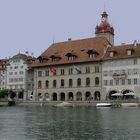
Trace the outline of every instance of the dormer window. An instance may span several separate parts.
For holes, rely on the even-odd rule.
[[[134,50],[132,49],[128,49],[127,51],[127,55],[132,55],[132,54]]]
[[[66,55],[68,59],[68,60],[72,61],[76,59],[77,57],[78,56],[73,53],[67,53]]]
[[[99,53],[94,50],[88,50],[87,53],[89,56],[89,58],[93,58],[97,56],[98,54]]]
[[[60,60],[62,58],[60,56],[52,55],[50,57],[52,60],[52,62],[55,62]]]
[[[40,56],[37,58],[41,64],[42,63],[45,61],[48,61],[48,58],[44,56]]]
[[[113,57],[114,56],[114,52],[110,52],[110,57]]]
[[[127,50],[127,55],[131,55],[132,53],[132,51],[131,50]]]

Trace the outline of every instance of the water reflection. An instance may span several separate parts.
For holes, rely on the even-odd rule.
[[[91,107],[71,107],[67,108],[47,107],[41,107],[36,106],[32,107],[4,107],[0,108],[0,140],[120,140],[126,140],[124,139],[131,140],[139,140],[140,138],[139,134],[140,128],[140,124],[139,120],[140,112],[139,108],[125,108],[127,109],[119,108],[103,108],[105,109],[99,108],[98,109]]]

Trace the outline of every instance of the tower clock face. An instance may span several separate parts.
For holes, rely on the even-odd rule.
[[[104,16],[102,19],[103,23],[106,19]]]

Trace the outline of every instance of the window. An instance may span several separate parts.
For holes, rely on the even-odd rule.
[[[20,75],[23,75],[24,72],[22,71],[20,71]]]
[[[69,74],[73,74],[73,69],[71,68],[69,68]]]
[[[125,85],[125,79],[122,79],[122,85]]]
[[[127,50],[127,55],[131,55],[132,54],[132,50]]]
[[[61,69],[61,75],[64,75],[64,71],[65,73],[64,69]]]
[[[133,69],[133,74],[138,74],[138,69]]]
[[[64,79],[62,79],[61,82],[61,87],[64,87]]]
[[[86,67],[86,73],[90,73],[90,67]]]
[[[56,84],[57,84],[55,79],[54,81],[53,79],[53,87],[56,88]]]
[[[69,79],[69,87],[72,87],[73,86],[73,82],[72,79]]]
[[[17,75],[17,72],[13,73],[16,75]]]
[[[89,58],[93,58],[97,56],[98,54],[99,53],[94,50],[88,50],[87,53],[89,57]]]
[[[23,65],[19,68],[23,69]]]
[[[104,80],[104,85],[107,86],[107,80]]]
[[[99,73],[99,66],[95,66],[95,73]]]
[[[42,82],[40,81],[38,81],[38,87],[39,89],[42,88]]]
[[[66,54],[67,57],[69,61],[72,61],[76,59],[77,57],[74,53],[70,53],[70,52]]]
[[[50,87],[49,86],[49,82],[50,81],[46,80],[45,85],[46,88]]]
[[[134,59],[134,65],[137,65],[137,59]]]
[[[98,86],[99,84],[99,77],[96,77],[95,80],[95,86]]]
[[[13,67],[16,69],[18,69],[18,66]]]
[[[9,83],[13,82],[13,78],[10,78],[9,81]]]
[[[105,77],[108,76],[108,71],[104,71],[103,74]]]
[[[110,52],[110,57],[113,57],[114,56],[114,52]]]
[[[134,85],[137,85],[138,81],[137,83],[137,79],[134,79]]]
[[[19,82],[23,82],[23,78],[19,78]]]
[[[13,72],[9,72],[9,75],[13,75]]]
[[[45,76],[49,76],[49,70],[46,70],[45,72]]]
[[[90,78],[86,78],[86,86],[90,86]]]
[[[79,77],[77,80],[77,86],[81,86],[81,79]]]
[[[113,83],[113,80],[110,80],[110,84],[112,87]]]
[[[89,53],[89,58],[94,58],[95,56],[95,54],[91,53],[90,55]]]
[[[41,77],[42,75],[42,71],[38,71],[38,77]]]
[[[131,85],[131,79],[128,79],[128,85]]]
[[[117,78],[116,83],[116,85],[119,85],[119,80]]]

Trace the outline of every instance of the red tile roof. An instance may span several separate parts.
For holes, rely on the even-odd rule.
[[[65,64],[76,63],[84,62],[97,61],[101,60],[102,56],[103,56],[104,48],[105,47],[109,44],[110,44],[108,40],[104,37],[94,37],[96,38],[92,38],[77,40],[72,40],[64,42],[56,43],[52,44],[41,56],[44,60],[45,57],[47,59],[39,63],[39,60],[36,60],[32,65],[32,67],[39,67],[53,65]],[[88,50],[93,50],[97,52],[98,54],[97,56],[93,58],[89,58],[88,53],[87,55]],[[73,60],[69,60],[68,62],[68,57],[66,55],[69,53],[71,53],[76,55],[77,57]],[[52,62],[52,59],[49,57],[53,55],[55,56],[59,56],[61,58],[58,61]]]
[[[108,48],[107,51],[108,52],[104,55],[103,60],[113,60],[124,59],[133,58],[140,57],[140,44],[137,44],[136,46],[133,44],[128,44],[126,45],[122,45]],[[110,52],[113,51],[115,52],[115,55],[112,57],[110,57]],[[132,54],[130,55],[127,54],[128,49],[129,50],[132,50]]]

